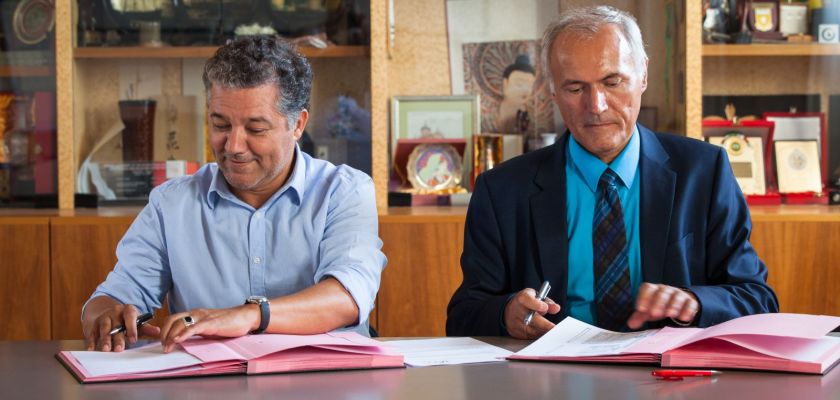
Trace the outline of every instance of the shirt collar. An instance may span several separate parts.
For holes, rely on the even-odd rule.
[[[281,196],[290,188],[295,195],[294,201],[299,206],[305,191],[306,175],[306,169],[304,157],[297,144],[295,144],[294,166],[292,171],[286,182],[266,201],[262,208],[269,208]],[[220,197],[228,200],[245,204],[231,192],[227,182],[224,178],[221,169],[216,166],[208,191],[206,201],[212,210]]]
[[[588,151],[575,141],[574,137],[570,134],[569,147],[569,153],[571,162],[580,172],[583,177],[586,184],[593,192],[597,191],[598,183],[601,176],[608,167],[612,169],[618,176],[621,182],[628,188],[632,186],[635,177],[640,155],[640,144],[638,127],[634,126],[634,129],[630,139],[625,147],[613,161],[608,165],[604,163],[599,159]]]

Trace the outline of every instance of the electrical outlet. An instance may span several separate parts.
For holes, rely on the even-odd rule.
[[[315,149],[315,157],[319,159],[326,160],[329,158],[329,147],[325,145],[317,145]]]

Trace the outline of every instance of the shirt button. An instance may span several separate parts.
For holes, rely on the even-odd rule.
[[[256,212],[255,215],[256,218],[258,219],[262,217],[262,213],[260,212]]]
[[[254,257],[254,263],[256,264],[260,264],[261,262],[261,258],[259,257]]]

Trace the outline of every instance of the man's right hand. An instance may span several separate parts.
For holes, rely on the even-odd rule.
[[[520,339],[533,339],[538,338],[553,328],[555,324],[544,318],[544,314],[556,314],[560,311],[561,307],[548,297],[544,302],[537,299],[535,290],[531,288],[527,288],[515,294],[507,304],[504,311],[504,322],[510,336]],[[524,325],[524,320],[528,313],[532,310],[536,312],[529,325]]]
[[[125,350],[126,338],[130,344],[135,343],[140,335],[157,337],[161,331],[158,327],[146,324],[142,326],[138,332],[136,321],[140,313],[134,305],[123,305],[108,297],[98,297],[89,302],[83,317],[83,330],[86,348],[89,351],[97,350],[106,352],[111,351],[119,352]],[[109,335],[110,331],[119,326],[126,326],[126,332]]]

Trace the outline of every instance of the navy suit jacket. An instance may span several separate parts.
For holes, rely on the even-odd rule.
[[[640,239],[643,281],[687,288],[697,296],[702,308],[695,319],[696,326],[705,327],[744,315],[779,311],[774,291],[766,284],[767,270],[749,242],[751,223],[748,207],[733,175],[724,149],[690,138],[654,133],[640,125]],[[455,336],[507,335],[501,323],[503,310],[510,296],[525,288],[538,288],[544,279],[552,283],[550,297],[562,306],[560,314],[547,317],[555,323],[565,317],[569,254],[567,229],[565,151],[569,135],[568,131],[556,144],[508,161],[478,177],[467,214],[462,258],[463,281],[448,305],[447,334]],[[664,321],[646,327],[663,326]]]

